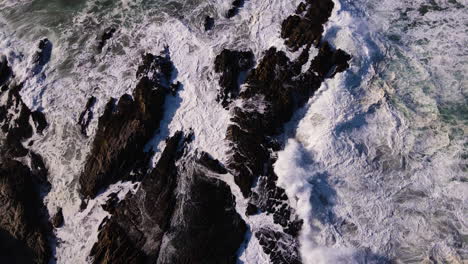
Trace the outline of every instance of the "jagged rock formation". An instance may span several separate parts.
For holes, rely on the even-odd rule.
[[[323,26],[331,15],[334,5],[333,1],[329,0],[306,0],[306,2],[301,2],[296,10],[296,14],[290,16],[285,20],[283,21],[281,31],[281,37],[287,40],[284,43],[294,51],[305,45],[310,44],[319,45],[321,40],[324,29]]]
[[[273,263],[300,263],[296,238],[302,226],[302,221],[298,219],[290,205],[285,191],[276,185],[277,178],[272,166],[276,159],[275,154],[281,147],[282,142],[277,142],[274,138],[282,132],[283,126],[292,116],[296,109],[304,105],[319,87],[325,78],[331,78],[337,73],[346,70],[351,57],[342,50],[335,50],[326,42],[321,42],[323,30],[323,25],[331,14],[334,3],[330,0],[301,2],[296,11],[296,15],[289,16],[282,24],[281,35],[290,49],[296,51],[300,48],[305,47],[298,57],[292,61],[282,52],[273,47],[266,51],[263,57],[257,66],[249,72],[244,88],[237,97],[241,100],[241,105],[233,107],[231,121],[234,123],[227,128],[226,137],[230,144],[230,158],[227,166],[233,175],[236,183],[240,188],[244,196],[250,198],[247,215],[256,214],[258,210],[271,214],[275,223],[283,227],[283,233],[267,228],[263,228],[259,231],[254,231],[264,250],[268,254]],[[304,68],[309,59],[309,52],[312,46],[319,47],[319,54],[312,59],[309,68]],[[257,180],[255,189],[250,189]]]
[[[0,220],[0,263],[40,263],[47,264],[51,256],[51,251],[48,244],[47,236],[48,230],[41,219],[43,215],[41,211],[45,209],[40,201],[40,197],[36,188],[34,181],[35,176],[28,167],[17,161],[9,159],[5,159],[0,162],[0,209],[2,213]]]
[[[34,132],[41,133],[46,128],[47,124],[45,117],[42,113],[36,111],[32,112],[23,102],[19,93],[22,85],[17,85],[13,80],[9,78],[13,76],[11,69],[1,70],[9,73],[9,77],[4,80],[5,84],[0,92],[0,123],[1,127],[0,138],[0,210],[2,214],[0,221],[0,263],[48,263],[51,256],[51,250],[49,240],[51,235],[47,212],[42,202],[42,196],[50,190],[50,185],[47,181],[47,170],[41,157],[23,146],[23,142],[32,136]],[[4,64],[8,68],[8,63],[4,60]],[[21,157],[20,161],[14,160]]]
[[[255,237],[256,236],[265,253],[271,256],[270,257],[271,262],[275,264],[298,264],[302,263],[300,255],[298,251],[299,246],[298,242],[295,238],[290,236],[286,236],[280,232],[275,231],[267,228],[262,228],[255,233]]]
[[[98,52],[101,52],[103,48],[106,44],[109,39],[111,39],[116,31],[116,28],[112,27],[109,27],[104,30],[104,31],[100,36],[98,40],[97,47]]]
[[[0,93],[0,97],[4,99],[4,104],[0,106],[0,128],[6,137],[1,148],[3,156],[14,157],[25,157],[29,152],[23,145],[22,142],[32,136],[34,132],[41,133],[47,126],[47,122],[43,113],[38,111],[31,111],[23,102],[20,95],[22,84],[17,84],[12,81],[5,85]],[[33,123],[34,127],[30,125]]]
[[[239,90],[242,80],[239,79],[254,65],[254,54],[250,51],[236,51],[225,49],[215,58],[215,72],[219,73],[221,74],[219,82],[221,89],[219,94],[217,100],[221,102],[224,107],[227,107],[231,101],[237,97],[239,93]]]
[[[196,263],[204,264],[217,263],[236,263],[236,252],[243,240],[246,229],[246,225],[235,210],[235,200],[227,184],[217,179],[207,176],[196,160],[183,154],[183,145],[187,143],[180,131],[167,140],[167,145],[153,171],[144,178],[138,191],[133,195],[128,195],[116,208],[112,217],[104,226],[99,235],[99,240],[93,247],[91,254],[94,258],[94,263],[165,263],[169,264]]]
[[[92,96],[88,99],[85,108],[79,117],[78,124],[79,125],[81,129],[81,133],[85,136],[87,136],[87,129],[89,125],[93,118],[93,112],[94,104],[95,106],[97,100],[96,97]]]
[[[138,179],[145,173],[151,153],[144,152],[144,145],[150,140],[157,129],[163,116],[165,99],[170,90],[172,75],[174,67],[170,59],[168,51],[163,56],[148,54],[143,55],[143,62],[137,71],[138,82],[132,96],[125,94],[118,101],[111,99],[107,104],[103,115],[99,118],[98,127],[91,152],[86,161],[84,169],[79,181],[81,186],[80,192],[85,197],[95,197],[99,190],[119,180],[129,180]]]

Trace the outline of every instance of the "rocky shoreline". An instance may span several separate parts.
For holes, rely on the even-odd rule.
[[[98,120],[97,130],[91,144],[91,149],[79,178],[79,191],[85,208],[88,200],[93,199],[111,185],[120,181],[135,181],[140,183],[138,190],[119,201],[116,193],[111,194],[103,209],[111,215],[100,222],[98,239],[89,255],[93,263],[237,263],[239,251],[249,234],[253,235],[273,264],[301,264],[298,238],[303,222],[296,214],[284,189],[277,185],[278,178],[273,168],[278,151],[286,144],[278,139],[283,132],[283,127],[298,109],[306,104],[325,80],[349,68],[350,55],[322,40],[323,28],[333,9],[332,0],[308,1],[299,4],[295,13],[281,23],[281,36],[290,50],[301,52],[293,61],[283,52],[274,47],[267,48],[256,64],[253,52],[224,49],[216,57],[212,65],[219,84],[217,101],[230,113],[230,123],[225,132],[225,139],[229,146],[228,159],[224,165],[202,149],[194,149],[190,142],[195,138],[191,131],[178,131],[166,140],[165,146],[153,168],[151,162],[154,152],[145,150],[146,144],[158,133],[165,111],[164,107],[167,97],[176,95],[181,83],[175,82],[177,71],[171,60],[168,46],[158,55],[145,53],[136,72],[137,82],[132,94],[124,94],[118,99],[110,98]],[[61,208],[51,219],[42,202],[44,194],[41,190],[47,189],[47,169],[41,157],[26,146],[33,134],[41,135],[48,125],[46,117],[41,111],[31,111],[23,102],[20,95],[22,84],[14,83],[14,74],[6,59],[0,58],[0,79],[2,102],[6,103],[0,106],[0,122],[3,135],[0,156],[0,208],[10,214],[0,221],[0,250],[7,251],[13,248],[27,252],[18,263],[48,263],[52,255],[53,228],[59,228],[65,223]],[[33,58],[32,75],[38,75],[50,59],[53,43],[43,38]],[[88,126],[93,118],[97,97],[90,96],[75,125],[84,137],[88,137]],[[222,178],[232,176],[241,193],[247,204],[246,212],[236,212],[236,199],[230,187]],[[109,40],[118,32],[110,26],[98,37],[97,50],[100,54]],[[271,219],[271,223],[261,223],[254,228],[247,223],[247,219],[260,213]],[[245,2],[235,0],[226,15],[227,19],[234,17]],[[204,27],[206,31],[213,29],[214,19],[206,16]],[[319,50],[315,58],[310,58],[311,48]]]

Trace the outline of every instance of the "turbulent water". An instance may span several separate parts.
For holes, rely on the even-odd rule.
[[[300,237],[302,260],[308,263],[468,263],[468,81],[468,17],[467,2],[462,0],[335,0],[334,12],[326,25],[324,39],[352,55],[349,69],[326,81],[309,102],[294,115],[281,137],[288,141],[274,166],[280,184],[286,191],[304,224]],[[52,188],[45,201],[51,214],[62,206],[66,225],[56,230],[57,244],[55,255],[58,263],[87,263],[91,247],[97,239],[97,226],[107,214],[100,206],[108,194],[119,189],[121,198],[138,186],[127,182],[114,184],[90,203],[86,210],[79,212],[78,178],[97,126],[97,118],[92,120],[89,138],[84,138],[76,128],[78,118],[91,94],[97,97],[96,116],[101,114],[108,99],[132,92],[137,67],[143,52],[158,53],[167,45],[177,71],[177,80],[184,84],[179,96],[166,100],[166,113],[159,131],[147,147],[159,152],[164,144],[163,139],[177,130],[193,128],[196,139],[194,144],[222,161],[226,160],[225,132],[229,122],[229,113],[216,102],[218,80],[212,69],[215,56],[224,48],[252,51],[258,61],[271,45],[285,51],[291,59],[299,54],[287,50],[280,36],[280,23],[293,12],[300,1],[248,0],[233,19],[223,18],[231,3],[225,0],[192,1],[110,0],[0,0],[0,54],[6,55],[19,81],[26,81],[21,96],[30,109],[44,111],[50,125],[44,137],[34,139],[33,149],[44,157],[49,169]],[[39,40],[46,37],[54,44],[51,61],[40,75],[31,74],[31,58]],[[242,263],[269,263],[254,237],[239,252]],[[97,51],[97,39],[108,26],[117,28],[115,35],[105,46],[102,53]],[[246,204],[232,180],[226,177],[237,199],[238,207],[244,210]],[[206,15],[214,16],[216,23],[212,31],[204,32],[203,22]],[[265,220],[259,215],[245,220],[251,227]]]

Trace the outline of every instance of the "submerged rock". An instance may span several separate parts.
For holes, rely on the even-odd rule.
[[[250,51],[236,51],[225,49],[215,58],[215,72],[219,73],[221,74],[219,82],[221,89],[218,95],[217,101],[221,101],[222,107],[227,107],[231,101],[235,99],[238,95],[240,86],[242,84],[241,75],[245,75],[247,70],[254,66],[254,54]]]
[[[79,181],[81,186],[80,192],[85,197],[95,197],[99,190],[119,180],[135,180],[145,174],[151,153],[144,152],[144,145],[150,140],[157,129],[163,116],[165,99],[170,91],[171,76],[174,68],[167,52],[165,56],[156,56],[148,53],[143,56],[143,64],[137,69],[137,77],[140,79],[132,95],[124,94],[119,100],[111,99],[107,104],[103,115],[99,118],[98,127],[91,151],[86,161],[84,169]]]
[[[111,39],[116,31],[116,28],[112,27],[107,27],[101,35],[100,34],[99,40],[97,44],[97,48],[98,52],[101,52],[103,48],[106,44],[109,39]]]
[[[32,65],[32,73],[35,74],[39,74],[47,63],[50,61],[52,54],[52,49],[53,45],[47,38],[43,38],[45,39],[40,40],[36,51],[33,55],[31,61]]]
[[[197,161],[191,157],[183,156],[183,149],[182,145],[185,140],[180,131],[168,140],[165,148],[153,171],[146,176],[141,183],[140,188],[134,195],[129,195],[118,205],[113,215],[103,227],[98,237],[98,241],[93,247],[91,254],[94,258],[94,263],[165,263],[169,264],[186,263],[236,263],[236,252],[243,240],[246,229],[246,225],[235,210],[235,200],[227,184],[217,179],[206,176],[197,166]]]

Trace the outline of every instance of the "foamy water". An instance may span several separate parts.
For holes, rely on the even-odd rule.
[[[468,259],[467,238],[467,141],[466,70],[467,40],[464,26],[467,20],[464,3],[452,1],[435,3],[445,11],[417,10],[426,3],[415,1],[336,1],[334,12],[326,27],[325,39],[353,56],[350,69],[323,84],[320,90],[286,127],[284,138],[288,142],[275,165],[280,185],[284,187],[305,224],[300,238],[303,263],[381,263],[395,258],[402,263],[417,263],[432,260],[462,263]],[[298,55],[287,51],[279,34],[281,21],[294,12],[299,1],[248,0],[237,16],[229,20],[223,17],[231,1],[160,2],[140,0],[110,1],[76,1],[71,5],[66,1],[7,1],[0,4],[0,53],[7,55],[18,80],[27,82],[21,96],[31,109],[42,109],[50,125],[44,137],[34,139],[33,149],[43,156],[49,169],[52,189],[45,201],[50,211],[62,206],[66,224],[56,232],[59,242],[56,249],[57,263],[86,263],[90,248],[96,240],[98,225],[106,215],[100,206],[111,191],[120,191],[120,196],[135,189],[131,183],[120,183],[113,185],[89,204],[86,210],[80,213],[77,181],[97,125],[97,119],[110,97],[118,98],[125,93],[131,93],[136,83],[135,72],[143,52],[159,53],[167,44],[183,88],[178,95],[167,99],[165,116],[148,147],[161,151],[165,137],[180,129],[194,129],[194,147],[209,152],[217,159],[224,160],[227,148],[224,137],[230,114],[216,102],[218,78],[213,69],[215,56],[224,48],[252,50],[257,61],[271,45],[285,50],[290,57]],[[40,75],[31,75],[30,59],[39,40],[46,37],[53,43],[52,59]],[[91,95],[98,97],[95,118],[90,126],[90,138],[83,138],[76,124],[80,113]],[[270,263],[253,236],[239,252],[244,263]],[[262,215],[246,218],[243,214],[246,204],[229,175],[225,177],[236,195],[239,211],[252,229],[271,220]],[[118,30],[101,54],[96,51],[97,36],[110,25]],[[203,18],[208,14],[215,18],[215,28],[209,32],[203,31]]]

